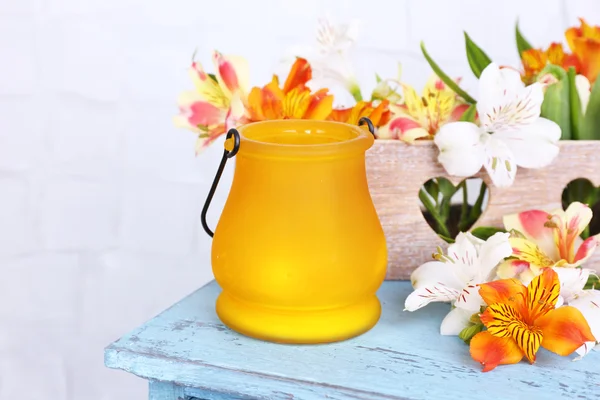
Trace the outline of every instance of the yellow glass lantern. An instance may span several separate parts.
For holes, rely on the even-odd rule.
[[[373,145],[373,135],[363,128],[338,122],[303,120],[276,120],[249,124],[229,132],[224,156],[202,214],[203,227],[211,234],[205,219],[207,209],[227,159],[236,154],[235,172],[230,192],[214,234],[212,249],[212,263],[214,275],[222,290],[216,305],[217,314],[223,323],[232,329],[248,336],[270,341],[286,343],[322,343],[343,340],[361,334],[375,325],[380,315],[380,304],[375,294],[386,274],[387,254],[385,237],[368,190],[365,165],[365,151]]]

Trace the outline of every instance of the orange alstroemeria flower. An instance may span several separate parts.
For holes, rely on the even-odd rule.
[[[278,119],[304,119],[325,120],[332,111],[333,101],[333,96],[328,94],[328,89],[321,89],[312,94],[306,84],[312,77],[312,70],[309,63],[304,58],[297,58],[282,88],[280,87],[278,77],[274,75],[271,82],[262,88],[256,87],[252,88],[248,97],[248,112],[250,121],[258,121]]]
[[[571,67],[575,68],[576,72],[579,72],[580,68],[580,64],[576,55],[565,53],[562,43],[552,43],[547,50],[535,49],[530,49],[525,51],[521,54],[521,58],[524,70],[523,80],[526,84],[530,84],[534,82],[540,72],[549,64],[557,65],[567,70]]]
[[[480,285],[479,293],[488,306],[480,316],[481,322],[486,326],[487,330],[479,333],[473,337],[470,343],[471,357],[482,364],[484,373],[501,364],[516,364],[525,356],[530,363],[534,363],[540,346],[562,356],[567,356],[587,342],[595,339],[585,318],[579,310],[570,306],[555,308],[559,297],[560,283],[556,272],[548,268],[540,275],[533,279],[527,287],[515,279],[499,280]]]
[[[580,73],[588,78],[591,83],[595,81],[600,71],[600,26],[589,26],[584,19],[580,17],[580,28],[574,27],[568,29],[565,34],[569,47],[577,58],[581,66]]]
[[[391,113],[389,109],[389,100],[382,100],[376,105],[373,104],[377,102],[359,101],[354,107],[343,109],[337,109],[332,111],[328,119],[334,121],[343,122],[354,125],[358,124],[359,120],[364,117],[369,118],[376,128],[387,124],[391,116]]]

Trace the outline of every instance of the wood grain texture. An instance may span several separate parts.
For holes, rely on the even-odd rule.
[[[404,300],[411,290],[409,282],[389,281],[384,283],[378,293],[382,306],[382,316],[378,324],[366,334],[344,342],[324,345],[280,345],[247,338],[230,330],[220,323],[214,311],[215,301],[220,289],[215,281],[197,291],[166,311],[109,346],[105,349],[105,362],[108,367],[122,369],[146,379],[168,382],[184,387],[184,395],[218,400],[233,399],[305,400],[449,399],[468,398],[474,400],[488,400],[493,392],[493,399],[550,399],[563,398],[597,399],[600,395],[600,352],[594,352],[579,362],[541,350],[534,366],[524,363],[502,367],[485,374],[480,372],[481,366],[470,358],[468,347],[458,338],[439,336],[439,327],[442,319],[449,309],[448,304],[435,304],[413,313],[403,311]]]
[[[426,222],[421,212],[418,192],[423,183],[432,178],[445,177],[457,184],[465,178],[450,177],[437,161],[438,151],[433,142],[419,142],[412,146],[399,141],[378,140],[367,153],[366,162],[370,192],[385,233],[388,249],[388,273],[386,279],[409,279],[412,271],[424,262],[431,260],[431,255],[438,245],[444,248],[447,244],[436,235]],[[554,210],[561,207],[561,193],[569,182],[578,178],[587,178],[596,185],[600,185],[600,141],[560,141],[560,154],[551,165],[542,169],[518,169],[515,183],[510,188],[496,188],[484,171],[476,175],[484,180],[490,190],[488,207],[474,226],[488,226],[503,227],[502,219],[504,215],[532,209]],[[600,250],[588,262],[587,266],[600,272]]]

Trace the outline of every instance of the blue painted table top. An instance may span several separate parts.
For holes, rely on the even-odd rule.
[[[214,311],[215,301],[220,289],[214,281],[195,292],[153,319],[107,347],[105,351],[105,362],[108,367],[122,369],[144,378],[195,388],[189,393],[202,393],[205,399],[459,399],[524,399],[565,398],[600,399],[600,352],[593,352],[581,361],[571,362],[575,356],[559,357],[542,349],[534,366],[524,362],[517,365],[499,367],[489,373],[482,373],[480,365],[471,359],[468,347],[458,337],[446,337],[439,334],[440,322],[449,309],[448,304],[434,304],[413,313],[403,311],[404,300],[411,291],[409,282],[387,281],[378,292],[383,307],[382,316],[375,328],[359,337],[343,342],[324,345],[285,345],[269,343],[245,337],[230,330],[221,324]]]

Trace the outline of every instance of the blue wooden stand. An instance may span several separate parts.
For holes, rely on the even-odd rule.
[[[274,399],[318,400],[441,399],[483,400],[496,399],[600,399],[600,352],[593,352],[581,361],[572,362],[573,356],[563,358],[541,349],[535,365],[522,362],[517,365],[499,367],[489,373],[482,373],[480,365],[471,359],[468,346],[456,337],[446,337],[439,334],[440,322],[449,309],[448,304],[434,304],[413,313],[403,311],[404,300],[411,290],[409,282],[385,282],[378,293],[383,307],[382,317],[374,329],[359,337],[343,342],[324,345],[280,345],[247,338],[232,331],[221,324],[214,311],[215,299],[221,289],[214,281],[184,299],[150,321],[107,347],[105,351],[105,363],[108,367],[122,369],[150,381],[150,400],[193,400]]]

